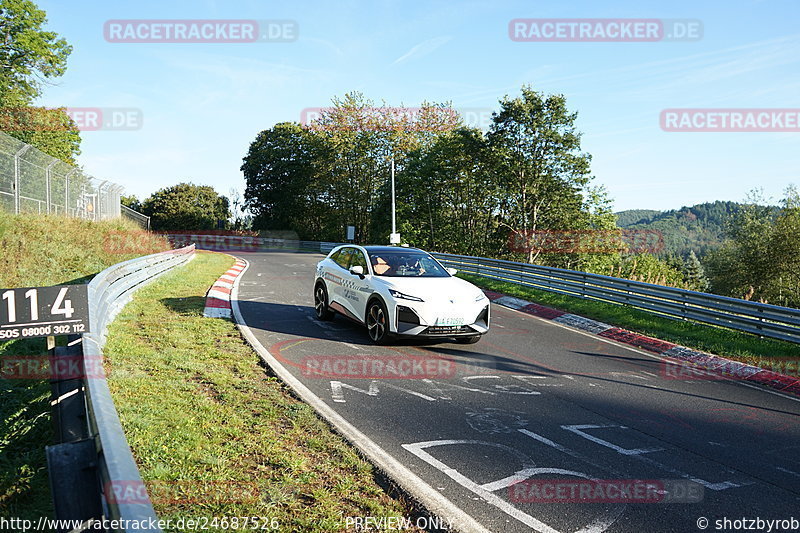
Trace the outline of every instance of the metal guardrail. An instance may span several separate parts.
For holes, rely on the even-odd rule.
[[[141,257],[114,265],[95,276],[88,286],[91,332],[83,335],[82,342],[84,376],[73,387],[78,393],[65,393],[62,385],[60,399],[68,395],[74,409],[76,396],[86,398],[80,402],[82,409],[79,417],[58,411],[70,407],[58,401],[54,404],[54,419],[65,425],[72,424],[71,428],[59,428],[62,443],[47,448],[56,519],[85,520],[105,517],[121,524],[157,520],[126,439],[101,364],[107,329],[116,315],[130,300],[134,291],[167,271],[183,264],[192,258],[195,247],[191,245],[183,248]],[[118,499],[112,496],[119,488],[135,490],[136,498]],[[92,374],[85,370],[87,361],[94,361]],[[76,479],[89,483],[86,487],[75,486]],[[82,421],[83,427],[74,427]],[[126,532],[125,528],[113,531]],[[161,531],[151,528],[146,531]]]
[[[132,220],[137,223],[140,227],[146,231],[150,231],[150,217],[136,211],[126,206],[121,204],[120,207],[120,214],[125,218]]]
[[[440,253],[433,253],[446,266],[454,267],[463,272],[523,285],[552,292],[628,306],[667,317],[688,320],[796,343],[800,343],[800,309],[790,308],[623,279],[551,267],[508,261]]]

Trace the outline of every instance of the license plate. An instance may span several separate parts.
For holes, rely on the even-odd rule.
[[[448,316],[444,317],[439,317],[435,325],[448,326],[456,326],[463,325],[463,317]]]

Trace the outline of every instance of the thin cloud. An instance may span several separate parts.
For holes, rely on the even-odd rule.
[[[414,58],[422,57],[429,54],[452,39],[452,36],[441,36],[424,41],[416,45],[403,55],[396,59],[392,64],[400,64]]]

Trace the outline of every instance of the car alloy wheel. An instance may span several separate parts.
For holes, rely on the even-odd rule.
[[[316,315],[319,320],[329,320],[333,318],[333,314],[328,305],[327,291],[322,283],[319,283],[316,287],[314,293],[314,302]]]
[[[387,316],[382,304],[377,301],[373,301],[369,306],[366,318],[366,323],[369,335],[373,342],[380,344],[384,343],[388,337],[388,325]]]

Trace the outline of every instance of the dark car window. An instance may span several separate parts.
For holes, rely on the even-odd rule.
[[[341,250],[338,250],[330,256],[330,259],[333,261],[338,263],[338,259],[341,253]]]
[[[449,277],[449,273],[430,255],[422,251],[400,250],[389,250],[387,251],[375,251],[370,254],[370,261],[375,275],[389,277]]]
[[[363,253],[359,249],[354,249],[349,269],[355,266],[362,266],[365,275],[370,272],[368,268],[366,259]]]
[[[338,257],[334,261],[341,267],[348,270],[353,250],[352,248],[343,248],[339,253]]]

